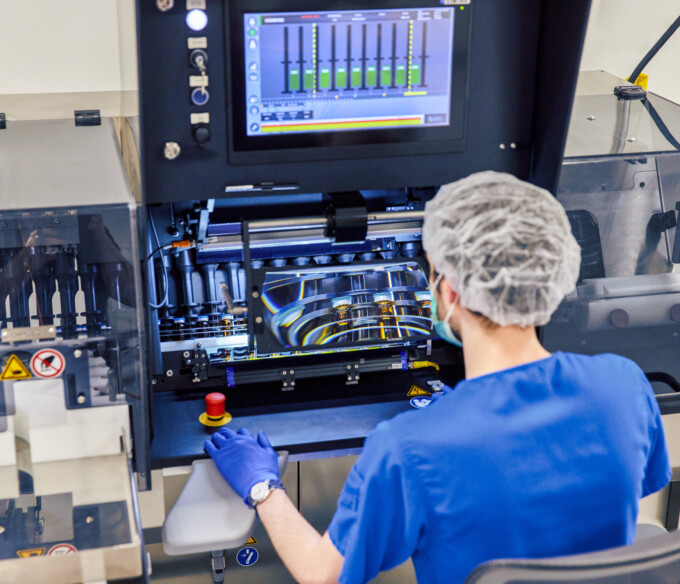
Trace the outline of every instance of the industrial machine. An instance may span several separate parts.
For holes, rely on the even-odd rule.
[[[98,581],[143,582],[148,575],[131,461],[134,454],[143,458],[149,442],[148,407],[144,378],[143,328],[137,204],[132,197],[120,158],[112,120],[100,120],[94,127],[74,118],[16,122],[12,117],[0,132],[0,174],[3,190],[0,217],[0,559],[3,582],[47,581],[61,584]]]
[[[589,6],[588,1],[566,4],[537,0],[444,0],[381,0],[369,3],[347,0],[324,6],[305,1],[142,0],[138,2],[141,174],[148,219],[145,246],[149,379],[153,406],[150,463],[155,476],[175,477],[181,467],[205,456],[202,443],[220,424],[266,431],[274,446],[291,454],[286,482],[305,514],[322,530],[329,517],[311,507],[336,505],[335,486],[322,495],[325,476],[346,477],[346,454],[355,454],[376,423],[427,402],[411,401],[463,378],[462,352],[432,336],[427,264],[420,241],[424,206],[441,185],[479,170],[507,171],[553,190],[557,183]],[[240,566],[248,568],[248,580],[266,568],[223,557],[213,554],[213,578],[239,579]],[[214,392],[226,397],[226,414],[212,412],[203,399]],[[279,563],[276,581],[289,578]]]

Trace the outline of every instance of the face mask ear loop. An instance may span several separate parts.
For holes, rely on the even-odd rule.
[[[459,297],[458,295],[456,299],[454,302],[450,307],[444,319],[443,318],[443,322],[449,323],[449,327],[450,325],[449,321],[452,316],[453,316],[455,309],[458,305],[459,301]]]

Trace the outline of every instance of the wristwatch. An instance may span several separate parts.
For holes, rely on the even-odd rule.
[[[249,507],[254,508],[257,504],[266,500],[274,489],[284,489],[283,485],[280,480],[275,480],[269,479],[269,480],[258,482],[252,487],[246,501]]]

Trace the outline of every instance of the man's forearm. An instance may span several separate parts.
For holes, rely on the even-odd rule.
[[[343,557],[334,546],[327,535],[321,536],[302,516],[283,490],[275,489],[265,501],[257,505],[257,512],[277,552],[295,580],[303,584],[323,584],[330,583],[337,584],[343,561]]]

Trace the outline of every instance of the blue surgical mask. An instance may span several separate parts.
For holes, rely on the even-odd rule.
[[[431,298],[431,317],[434,329],[438,336],[447,342],[455,346],[462,347],[462,341],[451,328],[449,321],[458,302],[458,299],[451,305],[444,319],[440,320],[438,316],[438,310],[435,293],[443,275],[441,273],[437,278],[434,284],[430,290]]]

